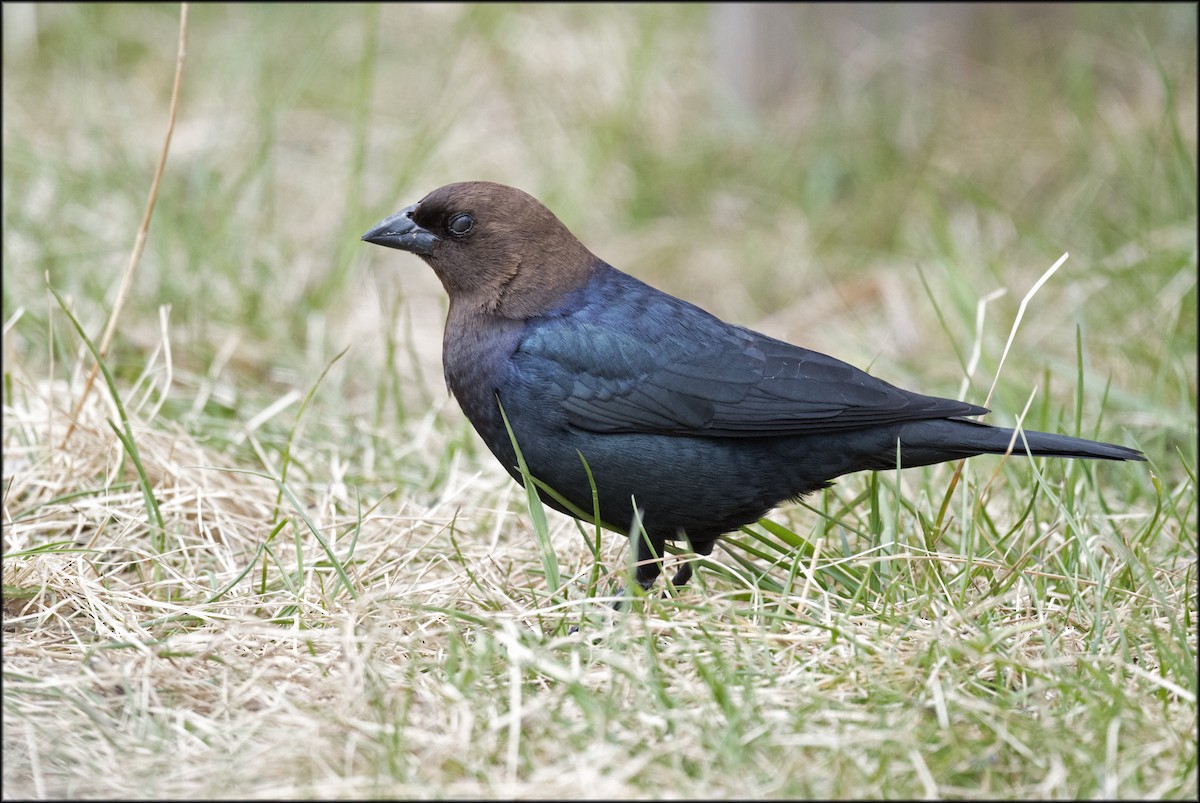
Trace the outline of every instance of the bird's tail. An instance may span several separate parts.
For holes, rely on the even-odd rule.
[[[1024,444],[1028,443],[1028,451],[1035,456],[1040,456],[1127,461],[1146,461],[1144,454],[1138,450],[1123,446],[1049,433],[1035,432],[1024,432],[1024,441],[1019,434],[1013,451],[1025,451]]]
[[[980,454],[1003,454],[1009,451],[1018,456],[1051,457],[1124,461],[1145,461],[1145,456],[1138,450],[1122,446],[1049,433],[1023,430],[1015,435],[1013,429],[992,426],[965,419],[943,419],[934,421],[913,422],[901,428],[899,435],[901,443],[901,458],[904,466],[916,466]]]

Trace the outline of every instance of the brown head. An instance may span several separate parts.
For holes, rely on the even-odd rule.
[[[462,182],[443,186],[382,222],[362,236],[364,241],[412,252],[431,265],[454,303],[509,318],[526,319],[552,309],[563,296],[586,282],[599,262],[543,204],[519,189],[488,182]]]

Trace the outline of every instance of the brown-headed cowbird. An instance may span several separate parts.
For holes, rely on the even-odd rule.
[[[463,182],[443,186],[367,231],[362,240],[415,253],[431,266],[451,298],[442,349],[447,386],[489,449],[518,481],[522,479],[505,416],[530,472],[581,511],[593,511],[592,474],[602,522],[629,533],[639,513],[646,537],[636,538],[637,582],[648,590],[659,574],[665,540],[686,539],[697,554],[708,555],[721,535],[760,518],[778,504],[827,486],[832,479],[849,472],[920,466],[986,453],[1042,456],[1144,461],[1142,453],[1129,448],[1039,432],[1015,433],[967,419],[987,412],[982,406],[905,391],[838,360],[731,324],[621,272],[593,254],[539,201],[518,189],[487,182]],[[686,562],[672,581],[680,586],[691,578]],[[542,494],[547,505],[569,513],[554,497]]]

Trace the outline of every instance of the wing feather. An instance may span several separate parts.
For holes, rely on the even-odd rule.
[[[983,414],[986,409],[968,403],[907,392],[837,359],[726,323],[687,303],[661,294],[652,297],[654,308],[621,326],[598,316],[566,315],[531,326],[514,356],[519,367],[532,380],[555,386],[568,422],[577,428],[600,433],[650,433],[715,437],[785,436],[867,428],[907,421]]]

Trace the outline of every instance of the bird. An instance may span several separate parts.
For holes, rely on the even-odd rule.
[[[446,385],[483,441],[516,482],[523,483],[521,457],[545,505],[593,521],[628,535],[634,542],[635,582],[648,592],[661,574],[665,542],[685,541],[695,555],[708,556],[721,536],[756,521],[781,504],[829,486],[834,478],[857,471],[918,467],[987,453],[1142,462],[1146,456],[1132,448],[1054,434],[992,426],[972,419],[990,411],[975,404],[906,391],[838,359],[730,323],[615,268],[589,250],[544,204],[520,189],[487,181],[447,183],[362,234],[362,241],[413,253],[432,268],[449,297],[442,356]],[[683,587],[693,577],[691,559],[676,571],[671,584]]]

